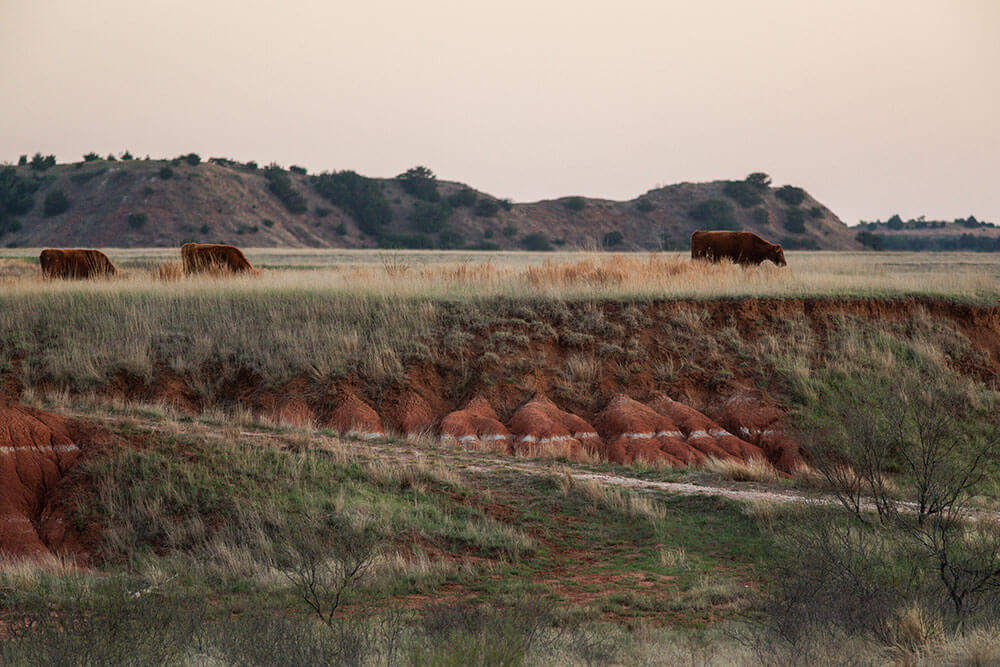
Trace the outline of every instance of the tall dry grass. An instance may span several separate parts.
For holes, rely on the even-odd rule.
[[[707,298],[735,296],[885,296],[907,294],[937,295],[970,300],[995,300],[1000,293],[1000,258],[983,253],[855,253],[809,252],[789,253],[789,266],[781,269],[769,263],[745,269],[727,262],[716,264],[691,261],[684,253],[622,254],[590,253],[494,253],[401,251],[390,255],[375,251],[247,250],[249,261],[265,269],[261,277],[204,275],[177,280],[176,251],[164,249],[109,250],[112,260],[125,268],[121,277],[106,281],[42,281],[34,267],[21,258],[37,252],[18,249],[0,253],[0,284],[14,293],[63,292],[79,293],[163,290],[162,281],[179,283],[170,289],[203,295],[234,290],[268,294],[277,291],[327,291],[379,296],[473,298],[496,296],[566,298],[621,298],[676,297]]]

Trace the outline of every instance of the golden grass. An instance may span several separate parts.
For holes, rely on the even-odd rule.
[[[725,479],[735,481],[749,481],[771,483],[779,481],[782,477],[773,466],[764,459],[754,458],[745,461],[733,459],[722,459],[714,457],[708,457],[701,467],[711,473],[719,475]]]
[[[37,257],[36,249],[6,249],[0,255],[0,284],[16,293],[67,291],[77,293],[163,290],[163,281],[171,283],[171,291],[207,296],[220,291],[338,291],[356,294],[414,297],[485,297],[492,296],[569,298],[618,297],[676,297],[707,298],[733,296],[883,296],[907,294],[937,295],[970,300],[995,300],[1000,293],[1000,257],[983,253],[907,253],[789,252],[787,269],[768,264],[745,269],[727,262],[716,264],[692,261],[683,253],[618,254],[596,253],[436,252],[402,251],[389,255],[375,251],[272,249],[248,249],[246,253],[252,264],[266,268],[261,275],[177,277],[176,249],[107,249],[112,261],[125,268],[121,277],[99,281],[44,281],[25,259]]]

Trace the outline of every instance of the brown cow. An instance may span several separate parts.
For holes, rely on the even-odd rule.
[[[47,248],[40,253],[39,260],[43,276],[49,278],[59,278],[82,279],[98,276],[108,276],[117,274],[116,269],[105,254],[98,250],[92,249],[55,249]]]
[[[181,251],[184,271],[188,274],[203,272],[257,272],[251,265],[240,250],[234,246],[219,244],[209,244],[187,243],[182,246]]]
[[[722,259],[729,259],[741,265],[760,264],[766,260],[770,260],[778,266],[786,266],[782,246],[767,242],[752,232],[718,231],[695,231],[691,238],[691,259],[706,259],[710,261],[718,261]]]

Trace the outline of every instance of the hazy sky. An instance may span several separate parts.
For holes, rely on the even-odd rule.
[[[0,161],[39,151],[73,162],[89,151],[172,157],[181,153],[303,165],[311,170],[352,169],[371,176],[391,176],[417,164],[501,197],[524,201],[574,194],[627,199],[659,184],[741,177],[752,171],[767,171],[777,183],[801,184],[849,223],[893,214],[950,218],[972,214],[1000,222],[1000,0],[647,0],[365,1],[0,0]]]

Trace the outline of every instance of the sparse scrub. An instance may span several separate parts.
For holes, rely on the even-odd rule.
[[[54,189],[46,195],[44,202],[44,217],[53,217],[67,211],[70,207],[70,202],[63,191],[59,189]]]

